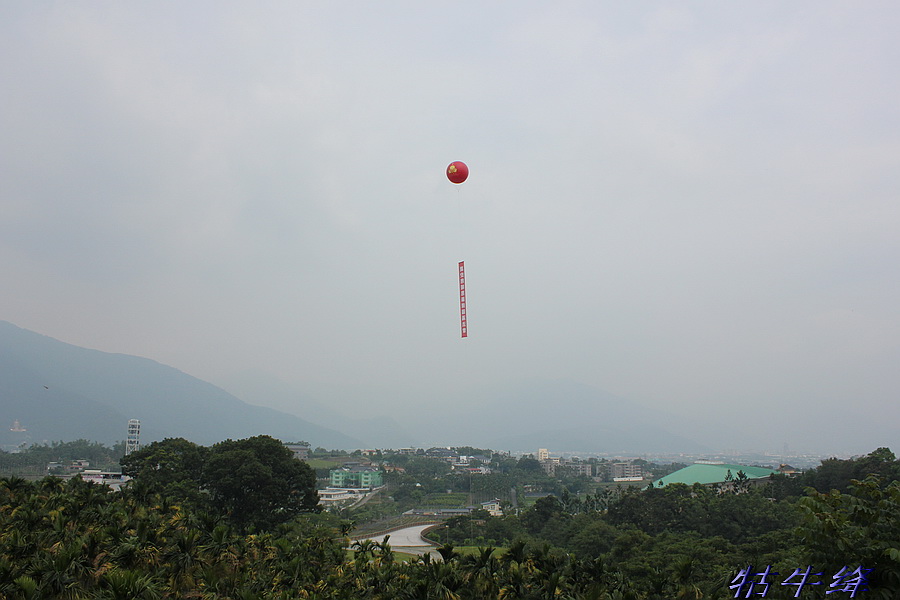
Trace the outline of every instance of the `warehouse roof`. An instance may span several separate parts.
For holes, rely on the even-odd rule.
[[[674,483],[683,483],[689,485],[696,483],[707,484],[722,483],[736,477],[740,470],[750,479],[766,478],[779,471],[767,468],[732,464],[723,464],[696,463],[653,481],[653,485],[658,488],[661,481],[663,485]]]

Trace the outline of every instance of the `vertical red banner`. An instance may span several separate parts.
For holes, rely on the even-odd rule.
[[[461,335],[462,339],[467,337],[467,326],[466,303],[465,280],[464,261],[460,261],[458,265],[459,267],[459,277],[460,299],[460,313]]]

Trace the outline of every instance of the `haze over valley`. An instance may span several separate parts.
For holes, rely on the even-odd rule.
[[[16,419],[33,439],[120,439],[127,418],[140,418],[149,437],[179,435],[205,442],[262,432],[334,448],[470,444],[514,451],[546,446],[571,452],[804,452],[849,455],[900,445],[900,48],[900,4],[760,1],[742,5],[598,2],[446,5],[400,2],[360,11],[335,3],[224,4],[204,0],[165,8],[141,3],[2,3],[0,18],[0,72],[0,316],[3,339],[1,431],[8,436]],[[447,167],[461,160],[469,169],[463,184],[448,178]],[[465,263],[462,307],[459,263]]]
[[[352,449],[464,445],[490,447],[521,453],[546,445],[564,453],[693,454],[746,451],[780,453],[787,444],[792,450],[828,455],[862,453],[867,446],[890,446],[890,436],[878,438],[870,428],[856,440],[793,436],[768,447],[760,444],[758,428],[747,423],[716,422],[711,416],[653,410],[589,386],[566,380],[523,380],[500,387],[473,389],[464,398],[450,398],[438,391],[401,409],[379,391],[342,389],[346,397],[329,396],[325,388],[303,393],[272,378],[236,376],[225,389],[149,359],[80,348],[0,321],[0,410],[9,422],[17,421],[29,433],[0,430],[0,442],[12,447],[26,440],[38,442],[87,438],[109,444],[124,439],[124,424],[131,418],[141,419],[145,441],[180,436],[200,444],[264,434],[288,441],[304,440],[316,447]],[[377,417],[351,416],[345,407],[373,403]],[[765,426],[766,420],[755,419],[756,426]]]

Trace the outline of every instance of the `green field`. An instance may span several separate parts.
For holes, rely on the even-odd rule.
[[[330,469],[340,467],[347,461],[348,457],[337,457],[328,459],[318,458],[310,458],[305,461],[312,469]]]
[[[394,553],[395,561],[398,562],[407,562],[412,561],[418,559],[418,555],[395,551]],[[351,549],[346,549],[346,556],[347,560],[355,560],[355,552]],[[437,554],[436,552],[433,554]]]
[[[454,548],[454,551],[461,555],[465,556],[480,555],[480,548],[485,547],[486,546],[459,546]],[[498,558],[505,554],[507,552],[507,548],[503,547],[495,547],[492,556]]]

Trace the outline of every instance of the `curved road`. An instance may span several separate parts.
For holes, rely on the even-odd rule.
[[[427,524],[425,525],[418,525],[400,529],[378,536],[357,538],[355,541],[359,541],[369,539],[374,541],[381,542],[386,535],[390,536],[388,542],[392,549],[396,551],[420,555],[430,552],[434,552],[437,548],[430,544],[421,537],[424,530],[434,526],[434,524]]]

